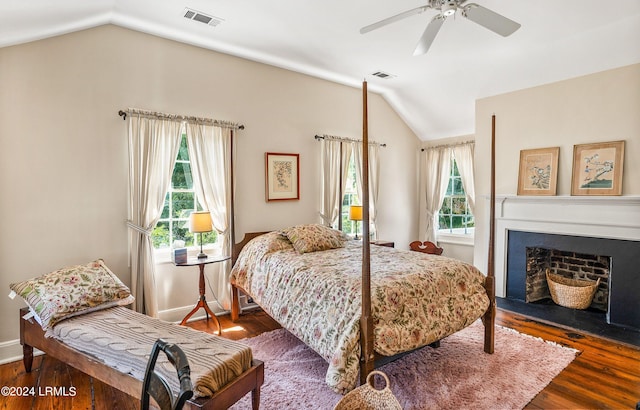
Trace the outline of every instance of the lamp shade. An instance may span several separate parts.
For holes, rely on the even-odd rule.
[[[362,206],[358,206],[352,205],[349,210],[349,218],[350,220],[361,221],[362,219]]]
[[[200,211],[196,212],[192,212],[189,217],[189,231],[193,233],[203,233],[212,231],[212,221],[211,216],[209,211]]]

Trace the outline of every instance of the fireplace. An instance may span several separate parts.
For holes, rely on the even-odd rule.
[[[509,230],[508,235],[507,268],[507,297],[527,301],[527,253],[531,256],[535,254],[535,263],[530,259],[529,264],[548,264],[567,276],[594,279],[601,276],[601,282],[599,300],[607,296],[607,301],[598,309],[604,312],[606,323],[640,329],[640,298],[638,294],[638,288],[634,286],[637,282],[639,275],[637,258],[640,253],[640,242],[599,238],[572,236]],[[554,255],[555,260],[547,262],[545,253],[541,249],[548,250],[549,256]],[[601,283],[606,280],[606,287]],[[538,249],[535,253],[532,249]]]
[[[551,197],[497,196],[496,201],[495,269],[496,281],[496,294],[505,304],[520,303],[524,306],[534,306],[527,311],[544,312],[551,309],[567,311],[572,320],[584,313],[601,321],[605,332],[617,333],[619,329],[632,331],[637,339],[640,331],[640,266],[640,197],[580,197],[558,196]],[[573,278],[600,279],[600,284],[591,306],[584,311],[555,306],[548,295],[544,273],[545,269]],[[547,318],[542,319],[553,323],[564,324]],[[531,316],[539,317],[537,312]]]

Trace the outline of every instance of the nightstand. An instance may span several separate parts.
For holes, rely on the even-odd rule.
[[[394,248],[394,242],[390,241],[380,240],[373,240],[369,242],[371,243],[370,244],[381,246],[390,247]]]
[[[206,258],[189,258],[186,263],[174,264],[177,266],[199,266],[199,299],[193,310],[186,315],[180,324],[185,325],[188,319],[202,307],[205,311],[207,321],[209,319],[209,315],[215,320],[218,327],[218,335],[222,335],[222,330],[221,325],[217,317],[210,309],[206,301],[205,294],[205,284],[204,269],[205,265],[225,261],[231,258],[228,256],[209,256]]]

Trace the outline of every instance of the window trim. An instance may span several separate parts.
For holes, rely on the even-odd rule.
[[[436,232],[436,238],[437,242],[448,243],[452,244],[470,246],[474,246],[475,242],[475,237],[474,232],[469,233],[465,234],[447,233],[443,232]]]

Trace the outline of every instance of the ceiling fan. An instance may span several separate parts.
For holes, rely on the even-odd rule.
[[[415,56],[425,54],[429,49],[442,25],[447,18],[455,15],[456,11],[460,10],[462,16],[504,37],[509,36],[522,25],[482,6],[475,3],[464,4],[467,0],[429,0],[428,4],[401,13],[366,26],[360,29],[360,33],[364,34],[387,25],[398,21],[416,14],[420,14],[430,9],[437,10],[439,13],[430,21],[418,43],[413,55]]]

